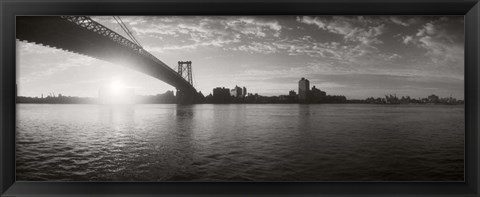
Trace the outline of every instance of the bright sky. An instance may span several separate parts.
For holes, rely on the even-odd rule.
[[[315,16],[149,16],[145,17],[121,16],[123,20],[146,50],[176,70],[178,61],[192,61],[194,86],[205,95],[209,95],[214,87],[224,87],[245,86],[249,92],[267,96],[287,94],[289,90],[297,91],[299,78],[306,77],[311,84],[331,95],[344,95],[349,99],[363,99],[371,96],[382,97],[387,94],[397,94],[397,96],[426,97],[433,93],[445,98],[451,95],[459,99],[463,99],[464,91],[464,23],[463,16]],[[19,95],[26,96],[46,96],[50,92],[61,93],[62,95],[96,97],[100,88],[109,84],[114,80],[134,88],[137,95],[152,95],[176,89],[159,80],[128,68],[85,56],[56,49],[17,41],[17,79]],[[93,19],[121,34],[126,35],[112,17],[93,17]]]

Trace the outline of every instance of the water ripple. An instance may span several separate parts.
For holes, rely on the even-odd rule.
[[[401,106],[371,105],[201,105],[187,106],[165,105],[110,106],[92,105],[47,105],[21,104],[17,106],[18,112],[16,151],[17,180],[31,181],[242,181],[371,181],[394,180],[463,181],[464,169],[464,106],[415,105]]]

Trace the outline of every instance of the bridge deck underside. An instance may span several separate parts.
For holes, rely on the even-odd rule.
[[[16,21],[16,38],[22,41],[30,42],[60,49],[88,56],[113,63],[123,65],[161,80],[175,87],[179,90],[186,93],[192,93],[196,92],[195,88],[173,70],[165,64],[160,63],[148,57],[142,55],[136,51],[119,43],[105,36],[57,16],[17,16]]]

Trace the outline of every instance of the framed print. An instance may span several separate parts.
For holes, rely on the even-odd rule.
[[[199,195],[236,196],[296,196],[301,195],[324,196],[380,195],[391,196],[440,196],[478,196],[478,101],[479,1],[391,1],[383,2],[363,1],[294,1],[203,2],[185,1],[99,2],[77,1],[56,2],[2,1],[1,160],[1,196],[103,196],[195,196]]]

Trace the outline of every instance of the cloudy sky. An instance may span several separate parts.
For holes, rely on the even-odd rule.
[[[445,97],[452,95],[463,100],[464,88],[464,23],[463,16],[261,16],[174,16],[144,17],[121,16],[123,20],[144,48],[175,70],[179,60],[191,60],[193,69],[194,86],[206,95],[210,94],[215,87],[247,86],[248,92],[264,95],[274,95],[287,94],[289,90],[298,90],[298,80],[302,77],[309,79],[311,84],[331,95],[344,95],[349,99],[361,99],[372,96],[381,97],[387,94],[396,94],[400,96],[425,97],[432,93]],[[19,95],[34,96],[46,95],[50,92],[60,93],[64,95],[96,97],[100,87],[119,80],[125,85],[134,88],[137,95],[152,95],[175,89],[157,79],[124,67],[81,55],[41,46],[17,41],[17,79]],[[121,34],[125,35],[113,17],[93,17],[93,19]]]

